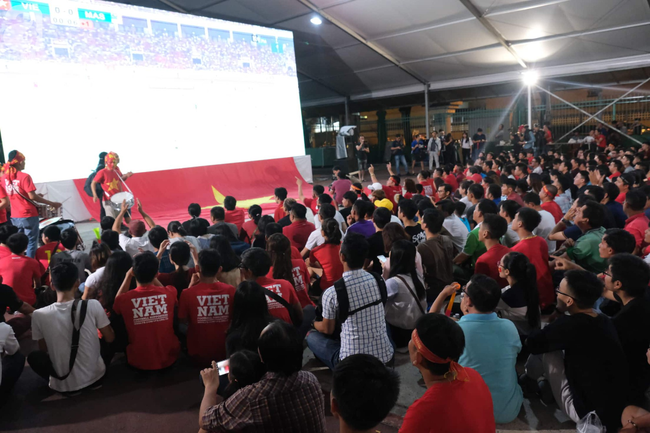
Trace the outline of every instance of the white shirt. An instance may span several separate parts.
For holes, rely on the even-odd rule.
[[[473,144],[473,142],[471,138],[468,138],[467,141],[462,141],[462,148],[465,149],[471,149]]]
[[[132,257],[141,252],[140,250],[154,252],[154,248],[150,243],[148,237],[148,232],[141,237],[134,237],[130,238],[120,232],[119,237],[119,243],[120,247]]]
[[[537,166],[532,172],[536,174],[540,174],[540,176],[543,172],[543,170],[541,166]]]
[[[502,243],[507,247],[510,248],[520,241],[520,239],[517,233],[511,228],[512,226],[512,222],[508,224],[508,228],[506,233],[502,239]]]
[[[181,241],[186,241],[191,243],[195,248],[198,254],[202,250],[199,242],[197,238],[193,236],[186,236],[178,238],[169,238],[170,245],[169,243],[168,250],[172,244]],[[190,258],[187,267],[191,268],[195,267],[195,264],[191,254],[190,253]]]
[[[344,218],[340,213],[337,209],[334,219],[338,222],[339,222],[339,226],[344,223],[347,224]],[[321,222],[319,218],[315,218],[314,223],[316,229],[320,229],[321,227]]]
[[[452,242],[458,250],[459,252],[463,251],[469,232],[467,228],[460,218],[454,214],[445,218],[443,221],[443,227],[450,233]]]
[[[552,214],[544,210],[540,210],[539,213],[541,217],[541,221],[537,228],[533,232],[533,234],[541,237],[548,243],[549,254],[555,251],[556,247],[556,241],[552,241],[548,240],[548,236],[556,225],[555,220]]]
[[[60,392],[66,392],[75,391],[86,387],[98,381],[105,374],[105,366],[100,354],[100,343],[96,330],[110,325],[110,321],[98,300],[89,300],[85,320],[80,332],[79,347],[73,369],[69,376],[63,381],[50,377],[50,388]],[[49,306],[36,310],[32,317],[32,336],[33,340],[45,339],[53,366],[59,377],[68,373],[73,331],[71,317],[71,310],[74,300],[62,303],[55,303]],[[77,307],[75,323],[78,327],[81,307],[80,301]]]
[[[0,357],[3,355],[12,355],[16,353],[19,349],[19,344],[10,325],[3,322],[0,325]],[[0,360],[0,385],[2,382],[2,363]]]
[[[106,267],[102,267],[98,269],[86,279],[84,291],[89,287],[96,289],[98,287]]]
[[[404,226],[403,222],[396,216],[391,214],[391,218],[390,222],[394,223],[398,223],[402,226]]]

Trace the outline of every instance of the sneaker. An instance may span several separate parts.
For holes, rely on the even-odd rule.
[[[539,394],[539,387],[537,382],[524,373],[519,376],[518,382],[523,392],[524,397],[528,398]]]
[[[547,406],[552,405],[555,401],[552,390],[550,384],[547,380],[543,379],[538,382],[539,390],[539,396],[542,403]]]

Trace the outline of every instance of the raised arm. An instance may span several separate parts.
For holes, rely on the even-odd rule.
[[[298,187],[298,193],[299,201],[303,202],[303,204],[305,199],[304,194],[302,188],[303,180],[297,177],[296,178],[296,183]]]
[[[115,219],[112,229],[113,230],[121,234],[121,230],[122,222],[126,213],[128,209],[126,202],[124,199],[121,205],[121,209],[118,215]]]
[[[429,310],[429,313],[440,313],[444,306],[447,298],[448,298],[455,292],[457,287],[454,283],[445,287],[439,294]]]
[[[117,293],[115,297],[116,298],[125,293],[128,292],[130,287],[133,276],[133,268],[131,268],[126,274],[121,286]]]
[[[389,162],[386,164],[387,170],[390,176],[393,176],[394,174],[394,172],[392,170],[392,164]]]
[[[150,229],[154,227],[155,227],[155,223],[151,217],[143,210],[141,203],[139,199],[137,199],[137,207],[138,211],[143,217]]]
[[[371,177],[371,182],[374,183],[378,183],[378,181],[375,174],[375,170],[373,165],[371,164],[368,169],[369,172]]]

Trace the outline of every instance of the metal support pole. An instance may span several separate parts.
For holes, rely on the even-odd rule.
[[[583,110],[571,103],[539,86],[535,86],[539,89],[555,97],[559,100],[573,108],[588,116],[594,117],[589,113]],[[601,123],[607,126],[611,129],[619,133],[623,136],[627,136],[631,140],[641,145],[644,144],[633,137],[623,133],[618,129],[602,120],[600,120],[600,124]]]
[[[528,123],[528,127],[531,128],[533,127],[532,122],[532,85],[528,85],[528,120],[527,118]]]
[[[425,86],[424,94],[425,98],[425,120],[426,136],[427,140],[430,136],[430,129],[429,108],[429,85],[428,82]]]
[[[349,107],[349,97],[346,97],[345,100],[345,125],[349,125],[350,124]]]

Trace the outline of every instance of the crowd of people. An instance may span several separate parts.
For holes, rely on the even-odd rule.
[[[13,314],[6,324],[0,316],[0,351],[4,351],[1,390],[6,400],[26,364],[17,342],[29,332],[39,347],[27,356],[28,365],[58,393],[73,394],[100,386],[117,353],[124,353],[129,367],[144,371],[166,370],[184,355],[200,370],[205,389],[198,420],[201,431],[324,431],[324,400],[315,375],[302,369],[303,343],[334,375],[330,409],[347,431],[370,431],[390,412],[398,397],[400,380],[393,369],[396,353],[407,354],[422,376],[425,394],[407,409],[401,432],[494,432],[496,424],[509,423],[521,413],[524,397],[536,395],[580,425],[598,420],[608,432],[650,430],[647,394],[650,383],[650,219],[650,141],[639,148],[589,149],[587,142],[574,156],[549,151],[536,157],[532,150],[484,154],[403,179],[387,164],[389,179],[381,184],[372,165],[368,166],[371,184],[363,184],[335,169],[336,180],[329,189],[315,183],[308,192],[297,178],[298,196],[293,199],[282,185],[273,190],[277,207],[267,216],[257,204],[244,211],[230,195],[202,219],[200,204],[189,204],[187,220],[160,227],[137,201],[142,220],[130,218],[127,204],[101,220],[101,236],[88,252],[79,251],[77,230],[48,227],[35,247],[32,199],[58,206],[36,195],[21,152],[11,151],[0,190],[0,213],[11,205],[11,220],[0,220],[0,308]],[[93,183],[109,197],[111,173],[98,172]],[[119,158],[109,152],[102,170],[115,171]],[[517,360],[526,367],[517,373]]]

